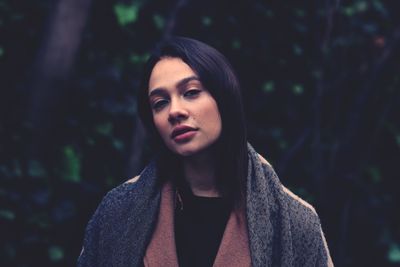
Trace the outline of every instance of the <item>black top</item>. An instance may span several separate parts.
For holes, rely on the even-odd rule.
[[[178,260],[180,267],[204,267],[213,265],[226,225],[230,212],[230,206],[224,198],[220,197],[201,197],[193,195],[189,188],[179,190],[180,201],[176,207],[175,216],[175,235]]]

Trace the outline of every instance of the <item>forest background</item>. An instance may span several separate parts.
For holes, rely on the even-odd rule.
[[[317,208],[336,266],[400,266],[400,235],[398,167],[400,163],[400,29],[399,2],[378,0],[263,1],[259,0],[214,1],[179,0],[173,1],[147,0],[0,0],[0,235],[0,265],[4,267],[57,266],[74,266],[80,252],[85,226],[101,199],[107,191],[137,174],[152,156],[144,131],[137,117],[136,93],[143,63],[157,44],[174,33],[198,39],[215,47],[228,57],[238,74],[243,88],[249,139],[253,146],[272,163],[284,184]]]

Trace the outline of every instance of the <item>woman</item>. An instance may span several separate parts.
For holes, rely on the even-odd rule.
[[[152,136],[159,155],[136,177],[109,192],[104,198],[87,226],[83,249],[78,261],[79,266],[333,266],[317,215],[314,209],[283,186],[269,163],[254,151],[246,139],[245,125],[239,84],[232,68],[222,54],[205,44],[189,38],[175,37],[163,44],[150,58],[145,68],[139,95],[139,112],[142,120]]]

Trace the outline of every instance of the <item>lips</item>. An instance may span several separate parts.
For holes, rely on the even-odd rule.
[[[184,134],[188,132],[195,131],[197,131],[198,130],[189,126],[183,125],[182,125],[174,128],[173,132],[171,134],[171,138],[174,139],[179,136]]]

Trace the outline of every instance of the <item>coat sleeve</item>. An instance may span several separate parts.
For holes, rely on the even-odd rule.
[[[100,229],[102,219],[102,215],[103,205],[104,201],[102,201],[96,210],[94,214],[87,225],[85,232],[82,249],[79,257],[77,263],[77,267],[92,267],[99,266],[97,262],[98,258],[97,252],[99,251]]]
[[[322,227],[320,227],[320,232],[323,243],[323,245],[319,254],[319,261],[322,261],[316,266],[325,266],[325,263],[327,267],[334,267],[334,265],[332,259],[330,255],[329,249],[327,244],[325,236],[322,230]],[[325,254],[326,256],[326,257],[324,256]],[[323,261],[325,262],[322,262]]]
[[[294,243],[296,250],[296,259],[300,262],[300,266],[310,266],[333,267],[334,265],[332,261],[328,247],[321,225],[320,219],[315,209],[308,203],[283,186],[283,191],[291,201],[287,201],[291,206],[290,210],[295,211],[296,216],[294,216],[295,220],[292,220],[293,234],[297,236]]]
[[[131,191],[132,187],[138,180],[140,176],[137,176],[124,183],[108,192],[103,198],[92,217],[88,223],[85,232],[82,249],[77,261],[77,267],[93,267],[106,266],[109,258],[107,252],[110,252],[110,244],[113,242],[108,239],[110,236],[110,231],[113,233],[110,226],[114,224],[113,218],[118,217],[114,215],[120,211],[121,211],[121,206],[124,206],[128,202],[124,201],[127,199],[126,194]]]

